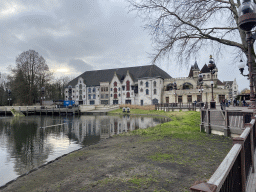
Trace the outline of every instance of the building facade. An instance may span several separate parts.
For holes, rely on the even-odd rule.
[[[212,100],[212,94],[211,83],[213,83],[213,98],[218,104],[224,99],[232,101],[238,92],[238,86],[235,79],[234,81],[227,81],[221,82],[218,78],[218,70],[215,65],[214,74],[212,74],[206,64],[201,70],[200,70],[196,62],[191,67],[188,77],[173,78],[164,71],[155,65],[151,65],[125,68],[110,69],[85,72],[70,82],[69,82],[68,86],[72,86],[71,96],[67,87],[65,90],[65,100],[73,99],[77,105],[111,105],[120,104],[143,105],[150,105],[160,103],[191,103],[197,101],[208,102]],[[198,78],[199,73],[204,77],[202,83],[199,83]],[[177,89],[174,88],[174,82],[177,86]]]

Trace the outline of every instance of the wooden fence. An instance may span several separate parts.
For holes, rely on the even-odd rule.
[[[253,177],[250,176],[254,173],[254,150],[256,143],[255,116],[249,123],[245,123],[244,129],[242,133],[239,137],[233,138],[233,146],[225,158],[212,176],[208,182],[195,185],[190,188],[191,191],[198,192],[217,192],[221,191],[234,192],[243,192],[248,191],[252,184]],[[210,111],[206,110],[206,114]]]
[[[245,124],[250,122],[253,114],[252,112],[241,111],[237,110],[238,111],[230,110],[217,110],[201,109],[201,131],[204,131],[203,130],[209,134],[213,131],[212,130],[223,132],[225,136],[229,136],[232,134],[239,134],[239,135],[243,132]]]

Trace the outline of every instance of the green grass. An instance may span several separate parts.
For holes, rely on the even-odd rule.
[[[127,133],[130,134],[151,137],[151,139],[158,139],[171,136],[171,137],[179,139],[186,139],[197,140],[201,138],[204,133],[200,133],[200,128],[199,130],[200,122],[200,112],[190,111],[182,112],[169,112],[150,110],[133,109],[132,111],[131,109],[131,115],[142,114],[159,115],[168,117],[172,119],[172,121],[166,123],[160,124],[154,127],[152,127],[145,129],[140,129]],[[118,110],[112,111],[111,114],[119,113],[123,112],[119,108]]]

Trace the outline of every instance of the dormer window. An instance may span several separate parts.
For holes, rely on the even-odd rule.
[[[115,80],[114,85],[115,86],[117,86],[117,82]]]

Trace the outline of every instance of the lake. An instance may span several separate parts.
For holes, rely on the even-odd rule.
[[[127,115],[123,116],[28,116],[20,118],[8,117],[0,117],[0,187],[21,175],[26,173],[31,170],[47,163],[63,155],[79,149],[96,143],[103,139],[109,138],[113,135],[137,129],[142,129],[153,126],[168,121],[167,118],[140,116],[132,116]]]

